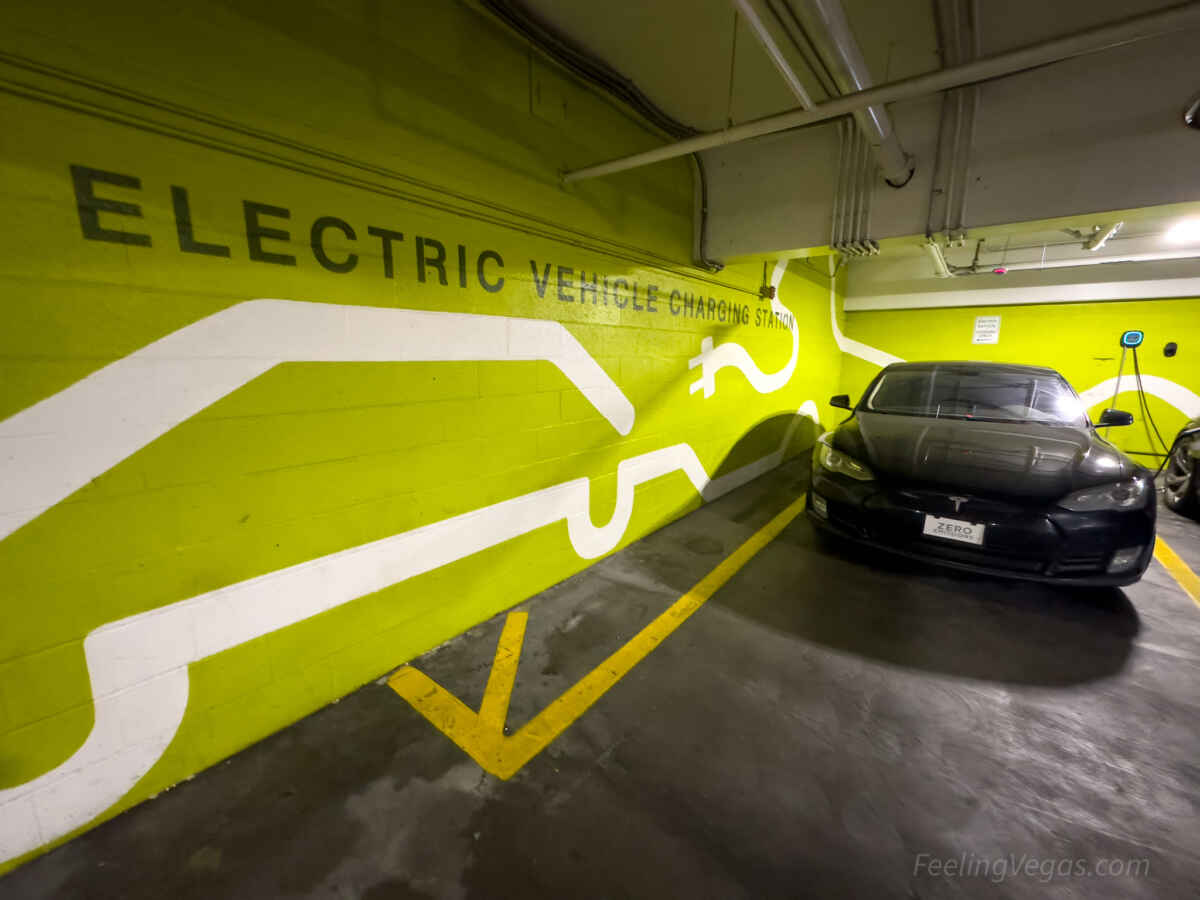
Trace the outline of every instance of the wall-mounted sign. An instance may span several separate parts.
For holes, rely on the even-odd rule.
[[[242,214],[247,255],[252,262],[289,267],[303,266],[308,260],[285,250],[297,245],[309,248],[316,262],[326,271],[344,276],[359,269],[360,252],[328,246],[329,232],[340,233],[342,247],[364,248],[362,266],[388,279],[413,277],[422,284],[464,289],[477,283],[486,293],[499,293],[532,284],[539,300],[614,307],[618,310],[770,329],[795,330],[795,323],[790,310],[701,295],[697,292],[579,268],[556,262],[529,259],[531,281],[513,273],[498,250],[473,248],[427,235],[410,234],[387,227],[367,225],[365,238],[354,224],[336,216],[322,215],[313,220],[305,242],[302,227],[295,241],[291,208],[243,199]],[[143,191],[140,177],[73,164],[70,169],[83,239],[162,250],[174,244],[137,229],[132,221],[117,229],[118,216],[144,221],[142,204],[98,194],[112,186],[127,191]],[[227,259],[238,257],[242,248],[197,239],[196,228],[216,230],[193,219],[190,193],[184,186],[172,185],[170,191],[180,253]]]
[[[972,343],[977,345],[982,344],[998,344],[1001,316],[976,316]]]

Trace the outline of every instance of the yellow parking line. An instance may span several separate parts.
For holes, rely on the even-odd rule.
[[[513,612],[507,617],[496,651],[492,668],[478,713],[479,726],[490,733],[502,733],[506,724],[509,704],[517,672],[528,616],[526,612]]]
[[[1161,537],[1157,537],[1153,555],[1167,570],[1196,604],[1200,607],[1200,579]]]
[[[507,780],[547,746],[700,607],[802,511],[805,497],[801,495],[635,636],[511,736],[503,734],[510,697],[513,689],[528,613],[514,612],[508,616],[499,641],[492,671],[477,714],[439,684],[412,666],[403,666],[388,680],[391,687],[478,763],[485,771]]]

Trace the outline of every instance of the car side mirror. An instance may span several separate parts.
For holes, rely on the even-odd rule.
[[[1103,411],[1098,422],[1096,423],[1096,427],[1128,426],[1133,424],[1134,418],[1132,414],[1128,412],[1110,408]]]
[[[829,406],[849,410],[853,408],[848,394],[840,394],[832,397],[829,402]]]

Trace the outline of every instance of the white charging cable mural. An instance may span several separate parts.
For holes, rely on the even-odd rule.
[[[1147,394],[1157,396],[1180,411],[1189,419],[1200,416],[1200,396],[1183,386],[1162,377],[1143,374],[1141,378],[1141,389]],[[1086,408],[1090,408],[1098,404],[1111,402],[1112,398],[1123,390],[1135,391],[1139,389],[1134,375],[1128,373],[1120,378],[1122,388],[1118,390],[1118,377],[1111,377],[1084,391],[1080,395]]]
[[[621,435],[629,434],[636,418],[634,408],[615,383],[566,328],[557,321],[261,299],[240,303],[174,332],[97,371],[69,387],[0,422],[4,469],[0,487],[0,540],[188,418],[277,365],[287,362],[547,361],[557,366]]]
[[[846,337],[842,333],[837,323],[836,309],[835,273],[831,255],[830,272],[830,321],[835,340],[843,352],[882,367],[905,360],[894,355]],[[1189,418],[1200,416],[1200,396],[1183,386],[1159,376],[1142,375],[1144,393],[1159,397]],[[1111,377],[1079,394],[1086,408],[1108,401],[1117,393],[1117,377]],[[1121,381],[1130,383],[1130,390],[1136,390],[1133,375],[1124,375]]]
[[[884,367],[893,363],[904,362],[902,358],[846,337],[842,332],[837,320],[836,285],[837,264],[834,255],[828,255],[829,285],[830,323],[835,342],[841,351],[879,366]]]
[[[717,478],[710,478],[690,444],[681,443],[623,460],[618,464],[615,513],[599,527],[590,520],[590,480],[579,478],[376,541],[308,561],[101,626],[88,634],[83,643],[94,708],[94,723],[84,744],[61,765],[26,783],[0,791],[0,862],[23,855],[84,825],[117,803],[160,759],[184,720],[189,694],[188,665],[539,528],[565,520],[572,549],[586,559],[613,551],[629,527],[637,485],[682,470],[705,501],[713,499],[782,463],[799,420],[795,417],[774,452]],[[537,320],[263,300],[244,303],[173,333],[0,424],[13,447],[6,457],[5,504],[20,503],[7,520],[9,533],[57,501],[191,415],[280,362],[291,360],[410,360],[545,359],[555,363],[622,435],[632,429],[634,409],[615,383],[560,324]],[[67,467],[60,475],[34,458],[39,452]],[[18,486],[27,465],[31,473],[27,490]],[[800,412],[815,417],[816,406],[810,399]]]
[[[775,289],[775,295],[771,300],[771,310],[776,319],[790,331],[792,345],[789,360],[781,369],[773,373],[764,373],[742,345],[730,340],[715,346],[711,336],[703,337],[699,355],[689,360],[689,369],[701,367],[701,377],[690,385],[690,393],[696,393],[702,390],[705,398],[712,397],[716,389],[715,375],[723,368],[735,368],[741,371],[751,385],[758,393],[765,394],[779,390],[789,382],[795,371],[799,354],[799,334],[795,317],[779,298],[779,287],[788,264],[785,258],[777,262],[770,281],[771,286]]]

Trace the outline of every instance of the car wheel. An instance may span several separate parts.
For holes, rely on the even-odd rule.
[[[1197,498],[1200,476],[1197,475],[1197,461],[1189,455],[1183,443],[1176,443],[1171,452],[1164,476],[1164,497],[1167,507],[1176,512],[1189,515],[1195,514],[1200,503]]]

